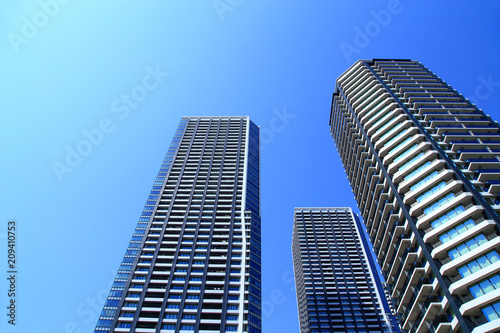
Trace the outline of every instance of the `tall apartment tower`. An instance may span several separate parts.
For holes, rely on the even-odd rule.
[[[183,117],[179,125],[138,222],[94,332],[98,333],[119,332],[167,333],[176,332],[261,332],[260,200],[259,195],[259,128],[246,117]]]
[[[499,235],[500,147],[500,128],[498,124],[419,62],[408,60],[375,59],[358,61],[337,79],[330,117],[331,132],[393,299],[400,317],[402,329],[411,332],[497,332],[500,327],[500,239]]]
[[[329,332],[399,332],[398,325],[391,313],[382,285],[381,279],[378,273],[359,219],[350,208],[295,208],[292,247],[300,329],[300,333]]]

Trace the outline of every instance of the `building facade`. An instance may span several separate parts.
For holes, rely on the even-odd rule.
[[[351,208],[295,208],[292,247],[300,329],[300,333],[329,332],[399,332],[397,323],[391,313],[373,257],[367,245],[367,240],[358,217],[352,212]]]
[[[498,124],[419,62],[408,60],[375,59],[358,61],[337,79],[332,101],[330,120],[331,132],[357,202],[401,321],[402,329],[411,332],[496,332],[500,329],[500,240],[499,234],[500,144],[500,128]]]
[[[152,332],[161,333],[186,331],[199,332],[261,332],[260,202],[259,183],[259,128],[246,117],[183,117],[179,125],[138,222],[94,332],[98,333],[119,332]]]

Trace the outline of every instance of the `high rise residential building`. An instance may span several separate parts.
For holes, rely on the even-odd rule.
[[[129,244],[94,332],[98,333],[119,332],[167,333],[176,332],[261,332],[260,196],[259,191],[259,128],[246,117],[183,117],[180,123],[150,193]]]
[[[337,79],[332,101],[330,120],[331,132],[393,299],[400,317],[402,329],[411,332],[498,332],[500,327],[500,239],[499,235],[500,147],[500,125],[461,95],[419,62],[407,60],[375,59],[358,61]]]
[[[384,289],[359,218],[353,213],[351,208],[295,208],[292,244],[292,248],[300,328],[300,333],[329,332],[399,332],[398,325],[391,313]]]

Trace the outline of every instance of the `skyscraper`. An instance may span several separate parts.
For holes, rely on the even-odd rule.
[[[295,208],[292,248],[300,328],[300,333],[329,332],[400,332],[392,315],[372,256],[359,219],[350,208]]]
[[[337,79],[330,117],[331,132],[392,296],[396,302],[396,308],[401,317],[402,329],[414,332],[498,332],[500,322],[500,274],[499,199],[497,195],[500,187],[500,128],[498,124],[419,62],[408,60],[375,59],[358,61]]]
[[[179,125],[138,222],[94,332],[98,333],[119,332],[152,332],[161,333],[185,331],[204,332],[261,332],[260,204],[259,181],[259,128],[246,117],[183,117]]]

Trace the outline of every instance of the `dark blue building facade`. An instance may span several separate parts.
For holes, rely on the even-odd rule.
[[[292,246],[300,328],[300,333],[339,332],[359,333],[388,332],[400,332],[396,321],[391,313],[382,284],[364,235],[359,221],[350,208],[295,208]]]
[[[179,125],[140,217],[95,329],[94,333],[125,332],[154,332],[158,333],[185,332],[261,332],[261,264],[259,146],[259,128],[246,117],[184,117]]]

